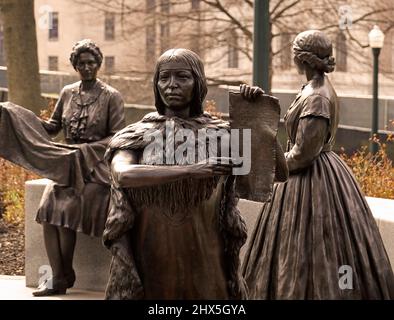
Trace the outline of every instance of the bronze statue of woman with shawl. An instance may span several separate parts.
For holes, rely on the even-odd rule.
[[[97,78],[97,73],[103,60],[103,56],[98,46],[88,38],[75,43],[69,60],[79,74],[81,81],[65,86],[60,95],[51,118],[47,121],[41,120],[29,110],[9,102],[0,104],[0,156],[36,173],[41,176],[52,180],[45,189],[35,220],[43,225],[45,246],[49,262],[52,269],[52,276],[45,280],[33,294],[35,296],[45,296],[65,294],[67,289],[73,287],[76,277],[73,267],[73,259],[76,242],[76,232],[81,232],[91,236],[101,237],[105,224],[110,194],[108,169],[104,162],[104,154],[108,143],[113,134],[125,126],[123,99],[118,91]],[[58,134],[62,130],[66,143],[55,143],[50,136]]]
[[[186,49],[170,49],[159,58],[155,68],[153,85],[157,112],[148,114],[140,121],[127,127],[116,134],[110,142],[106,157],[111,169],[111,203],[104,233],[104,242],[113,254],[110,275],[106,290],[106,299],[246,299],[247,293],[239,268],[239,252],[246,239],[246,229],[245,224],[236,206],[237,202],[234,189],[233,163],[217,152],[219,162],[209,162],[212,148],[198,133],[205,130],[230,132],[230,124],[203,111],[203,102],[207,92],[207,85],[202,62],[195,53]],[[176,136],[186,133],[197,138],[187,140],[190,148],[196,151],[194,156],[177,156],[177,152],[186,142]],[[152,136],[160,137],[158,147],[152,148]],[[230,135],[223,135],[221,141],[228,139]]]

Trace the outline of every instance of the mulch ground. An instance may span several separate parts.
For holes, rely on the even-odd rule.
[[[16,224],[11,224],[6,222],[2,219],[0,219],[0,274],[5,275],[24,275],[25,254],[24,237],[24,223]]]

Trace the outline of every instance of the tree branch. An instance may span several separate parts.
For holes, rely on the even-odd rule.
[[[281,17],[282,14],[294,6],[298,4],[301,0],[298,0],[294,1],[288,5],[272,17],[271,18],[271,24],[274,20],[275,21],[280,17]]]

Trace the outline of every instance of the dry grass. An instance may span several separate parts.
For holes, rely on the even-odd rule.
[[[16,224],[21,223],[24,219],[24,187],[25,181],[38,178],[36,175],[3,159],[0,159],[0,203],[2,206],[3,219],[7,222]]]
[[[351,156],[348,156],[344,154],[341,155],[342,159],[350,166],[363,191],[367,196],[383,198],[394,199],[394,172],[393,163],[388,156],[388,148],[393,146],[394,139],[392,134],[386,138],[386,141],[382,142],[376,137],[374,137],[374,143],[378,144],[379,148],[378,152],[374,155],[369,152],[367,146],[363,147]]]
[[[215,101],[213,100],[206,100],[205,109],[205,111],[218,118],[221,119],[223,115],[222,114],[221,112],[217,111],[217,106]]]
[[[38,176],[10,162],[0,158],[0,215],[7,223],[14,224],[19,224],[24,221],[24,187],[26,181],[39,178]],[[55,100],[49,100],[47,109],[41,110],[40,117],[43,119],[48,119],[53,111]]]

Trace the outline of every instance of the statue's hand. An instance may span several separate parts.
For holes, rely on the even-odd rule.
[[[209,158],[209,160],[204,160],[196,164],[189,166],[189,173],[191,177],[196,178],[205,178],[214,176],[227,175],[232,175],[232,167],[238,167],[242,166],[242,161],[240,164],[239,162],[235,163],[233,159],[229,158],[220,157],[218,158]]]
[[[264,90],[257,86],[253,86],[251,87],[245,84],[241,84],[240,86],[240,90],[241,96],[245,99],[250,101],[253,100],[259,96],[264,94]]]

